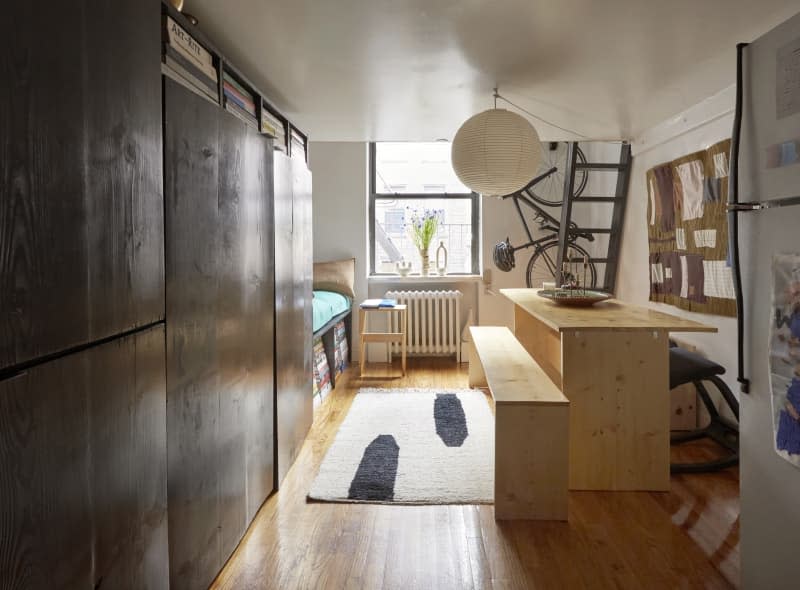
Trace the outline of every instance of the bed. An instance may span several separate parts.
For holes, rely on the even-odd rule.
[[[338,318],[336,323],[340,320],[339,316],[351,310],[352,300],[348,297],[337,292],[322,290],[315,290],[313,293],[312,329],[315,336],[320,335],[322,329],[336,318]]]
[[[314,374],[313,390],[314,408],[318,407],[329,392],[335,388],[337,377],[350,364],[351,356],[350,350],[351,332],[351,298],[338,293],[324,290],[314,290],[313,294],[312,313],[313,321],[312,354]]]
[[[335,388],[336,377],[351,362],[352,322],[351,308],[354,296],[355,258],[325,262],[314,262],[314,270],[312,312],[312,356],[314,367],[314,393],[315,405],[324,397],[325,393]]]

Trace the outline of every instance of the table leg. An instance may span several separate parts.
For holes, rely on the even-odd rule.
[[[408,319],[407,309],[401,312],[401,324],[402,338],[401,342],[402,366],[402,373],[404,377],[406,374],[406,358],[407,336],[407,317]]]
[[[364,366],[366,363],[366,354],[364,334],[366,333],[366,310],[360,307],[359,312],[360,341],[360,376],[363,377],[364,371]]]
[[[585,490],[638,490],[666,491],[670,489],[669,468],[669,427],[670,411],[668,377],[668,334],[664,332],[644,332],[585,331],[563,333],[562,338],[563,362],[562,391],[570,401],[570,449],[569,453],[570,489]]]

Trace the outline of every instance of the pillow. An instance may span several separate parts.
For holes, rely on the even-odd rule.
[[[313,268],[313,290],[323,290],[336,292],[349,297],[354,298],[355,258],[326,262],[314,263]]]

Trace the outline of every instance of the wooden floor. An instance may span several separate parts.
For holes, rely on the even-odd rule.
[[[568,523],[515,521],[495,523],[492,506],[402,506],[307,503],[305,497],[320,464],[360,386],[411,387],[467,387],[466,364],[459,368],[451,360],[411,359],[407,378],[392,378],[388,366],[370,365],[364,378],[357,378],[357,367],[350,369],[316,414],[314,427],[280,490],[263,505],[249,531],[211,588],[264,588],[289,589],[388,588],[395,589],[538,588],[737,588],[739,583],[739,494],[737,469],[715,474],[674,476],[671,493],[627,492],[570,492]],[[712,447],[701,445],[678,453],[673,448],[673,458],[689,461],[710,453]]]

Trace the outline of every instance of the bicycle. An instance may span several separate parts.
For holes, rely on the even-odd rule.
[[[515,193],[503,196],[502,199],[512,199],[529,241],[519,246],[512,246],[508,238],[495,246],[493,256],[495,266],[501,271],[510,272],[515,266],[515,255],[517,251],[533,247],[534,251],[528,263],[526,271],[526,284],[529,288],[542,287],[542,282],[553,281],[563,284],[575,279],[583,279],[580,272],[576,275],[571,272],[557,269],[559,221],[539,206],[536,202],[549,206],[557,206],[563,202],[563,187],[565,154],[561,154],[557,142],[551,142],[549,150],[545,150],[545,167],[549,165],[549,169],[532,180],[527,186]],[[568,247],[564,262],[577,263],[580,269],[584,260],[590,260],[590,255],[584,248],[575,242],[579,239],[584,239],[590,242],[594,241],[594,236],[588,232],[580,232],[575,222],[570,222],[567,237]],[[534,210],[534,220],[538,222],[540,231],[551,232],[535,240],[523,213],[521,203]],[[585,169],[576,173],[574,194],[577,198],[585,188],[587,180]],[[589,261],[586,270],[587,274],[585,287],[595,287],[597,278],[597,270],[593,262]],[[585,157],[580,148],[576,148],[576,157],[579,162],[586,162]],[[558,197],[558,181],[560,177],[560,199]],[[543,187],[537,191],[531,190],[538,185]]]

